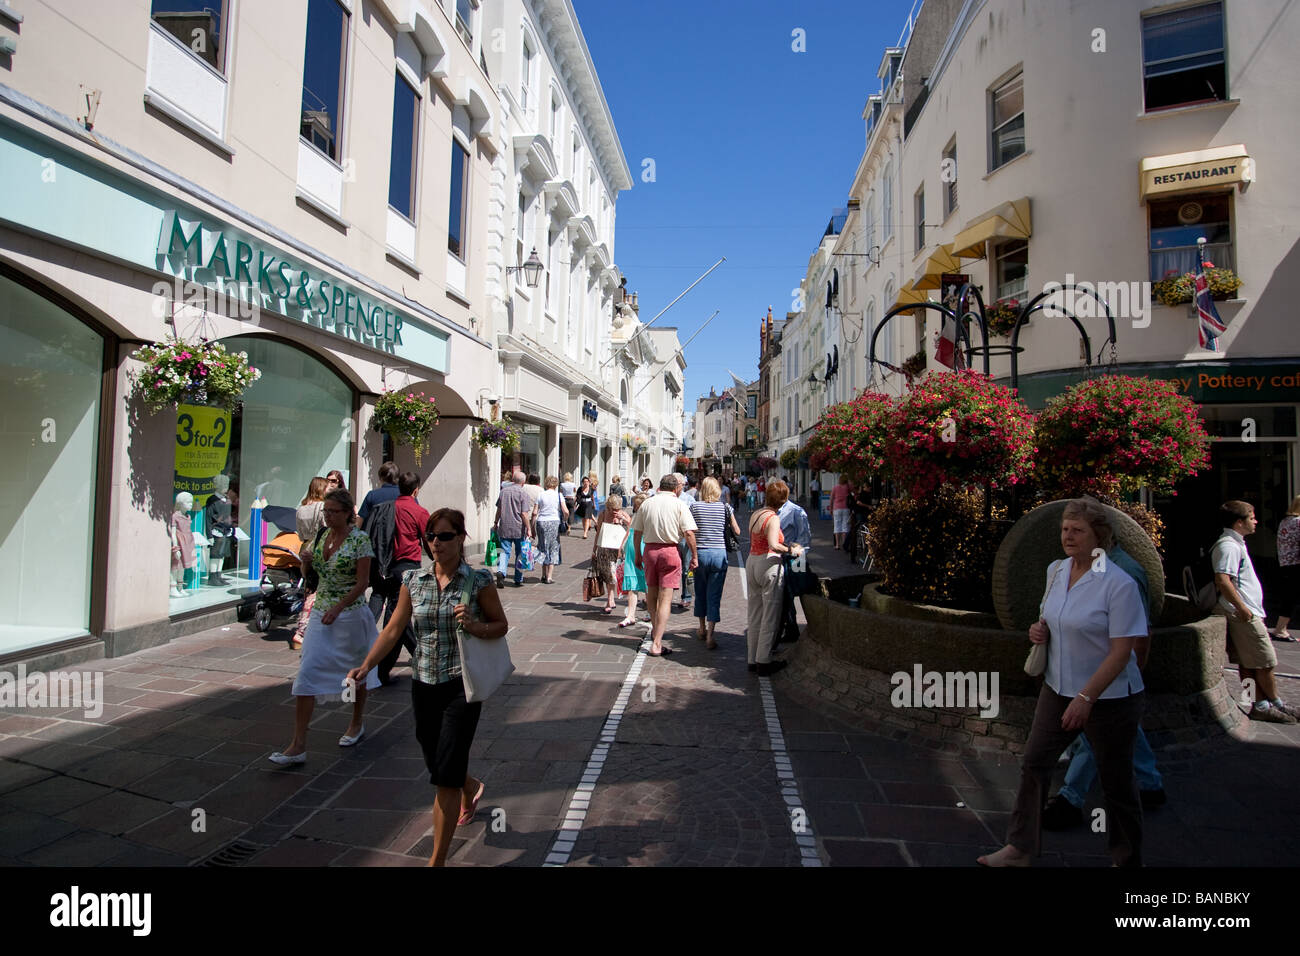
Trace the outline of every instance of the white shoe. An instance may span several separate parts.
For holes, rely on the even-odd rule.
[[[338,742],[340,747],[349,747],[353,746],[361,740],[365,734],[365,727],[363,726],[359,732],[354,736],[344,735],[340,737]]]
[[[306,752],[296,755],[286,755],[280,752],[275,752],[268,758],[271,762],[281,766],[300,765],[305,764],[306,760]]]

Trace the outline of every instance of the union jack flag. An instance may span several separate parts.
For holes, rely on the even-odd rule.
[[[1221,319],[1214,304],[1205,273],[1206,264],[1203,260],[1194,278],[1195,294],[1194,299],[1198,316],[1198,339],[1200,348],[1218,352],[1218,339],[1226,330],[1226,326]]]

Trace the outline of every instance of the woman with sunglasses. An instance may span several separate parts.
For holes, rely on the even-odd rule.
[[[345,489],[327,491],[322,509],[327,532],[305,545],[300,555],[305,572],[314,565],[319,578],[314,606],[303,645],[303,653],[292,691],[296,699],[294,734],[290,746],[268,758],[281,767],[306,763],[306,736],[317,697],[353,699],[352,721],[338,746],[351,747],[364,737],[364,710],[368,690],[380,686],[377,675],[371,675],[368,684],[345,689],[345,677],[373,642],[377,625],[363,597],[369,582],[373,549],[368,535],[353,526],[354,500]]]
[[[433,815],[434,846],[429,866],[443,866],[457,826],[471,823],[484,790],[484,783],[468,774],[469,754],[483,702],[467,703],[456,628],[460,627],[468,636],[484,639],[504,639],[509,626],[489,569],[472,569],[464,559],[465,519],[461,511],[443,508],[432,513],[426,530],[436,562],[429,568],[405,572],[395,612],[361,665],[347,675],[359,684],[398,641],[409,623],[415,635],[416,647],[412,665],[412,700],[418,739],[437,792]]]

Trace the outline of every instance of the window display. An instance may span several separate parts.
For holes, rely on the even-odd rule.
[[[244,393],[242,405],[231,414],[217,408],[180,408],[177,427],[176,492],[192,494],[191,528],[196,550],[196,572],[187,575],[179,598],[172,589],[170,607],[173,614],[249,596],[260,588],[261,562],[250,560],[250,550],[283,532],[296,533],[295,514],[313,479],[336,470],[347,476],[352,455],[354,394],[350,386],[324,362],[299,347],[261,336],[243,336],[222,340],[231,353],[247,352],[249,362],[263,373]],[[264,522],[265,526],[251,527],[254,520]]]

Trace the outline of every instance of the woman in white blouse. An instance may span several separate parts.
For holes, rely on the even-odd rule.
[[[1019,790],[1004,848],[977,859],[985,866],[1027,866],[1040,851],[1041,813],[1058,757],[1079,731],[1085,732],[1095,754],[1104,795],[1110,852],[1115,866],[1141,866],[1141,809],[1133,768],[1133,752],[1144,700],[1144,687],[1134,652],[1135,642],[1148,634],[1146,614],[1136,581],[1104,555],[1114,546],[1114,535],[1105,512],[1093,498],[1071,500],[1062,514],[1061,544],[1068,557],[1049,565],[1042,617],[1028,631],[1033,644],[1048,643],[1048,663],[1023,760]]]

